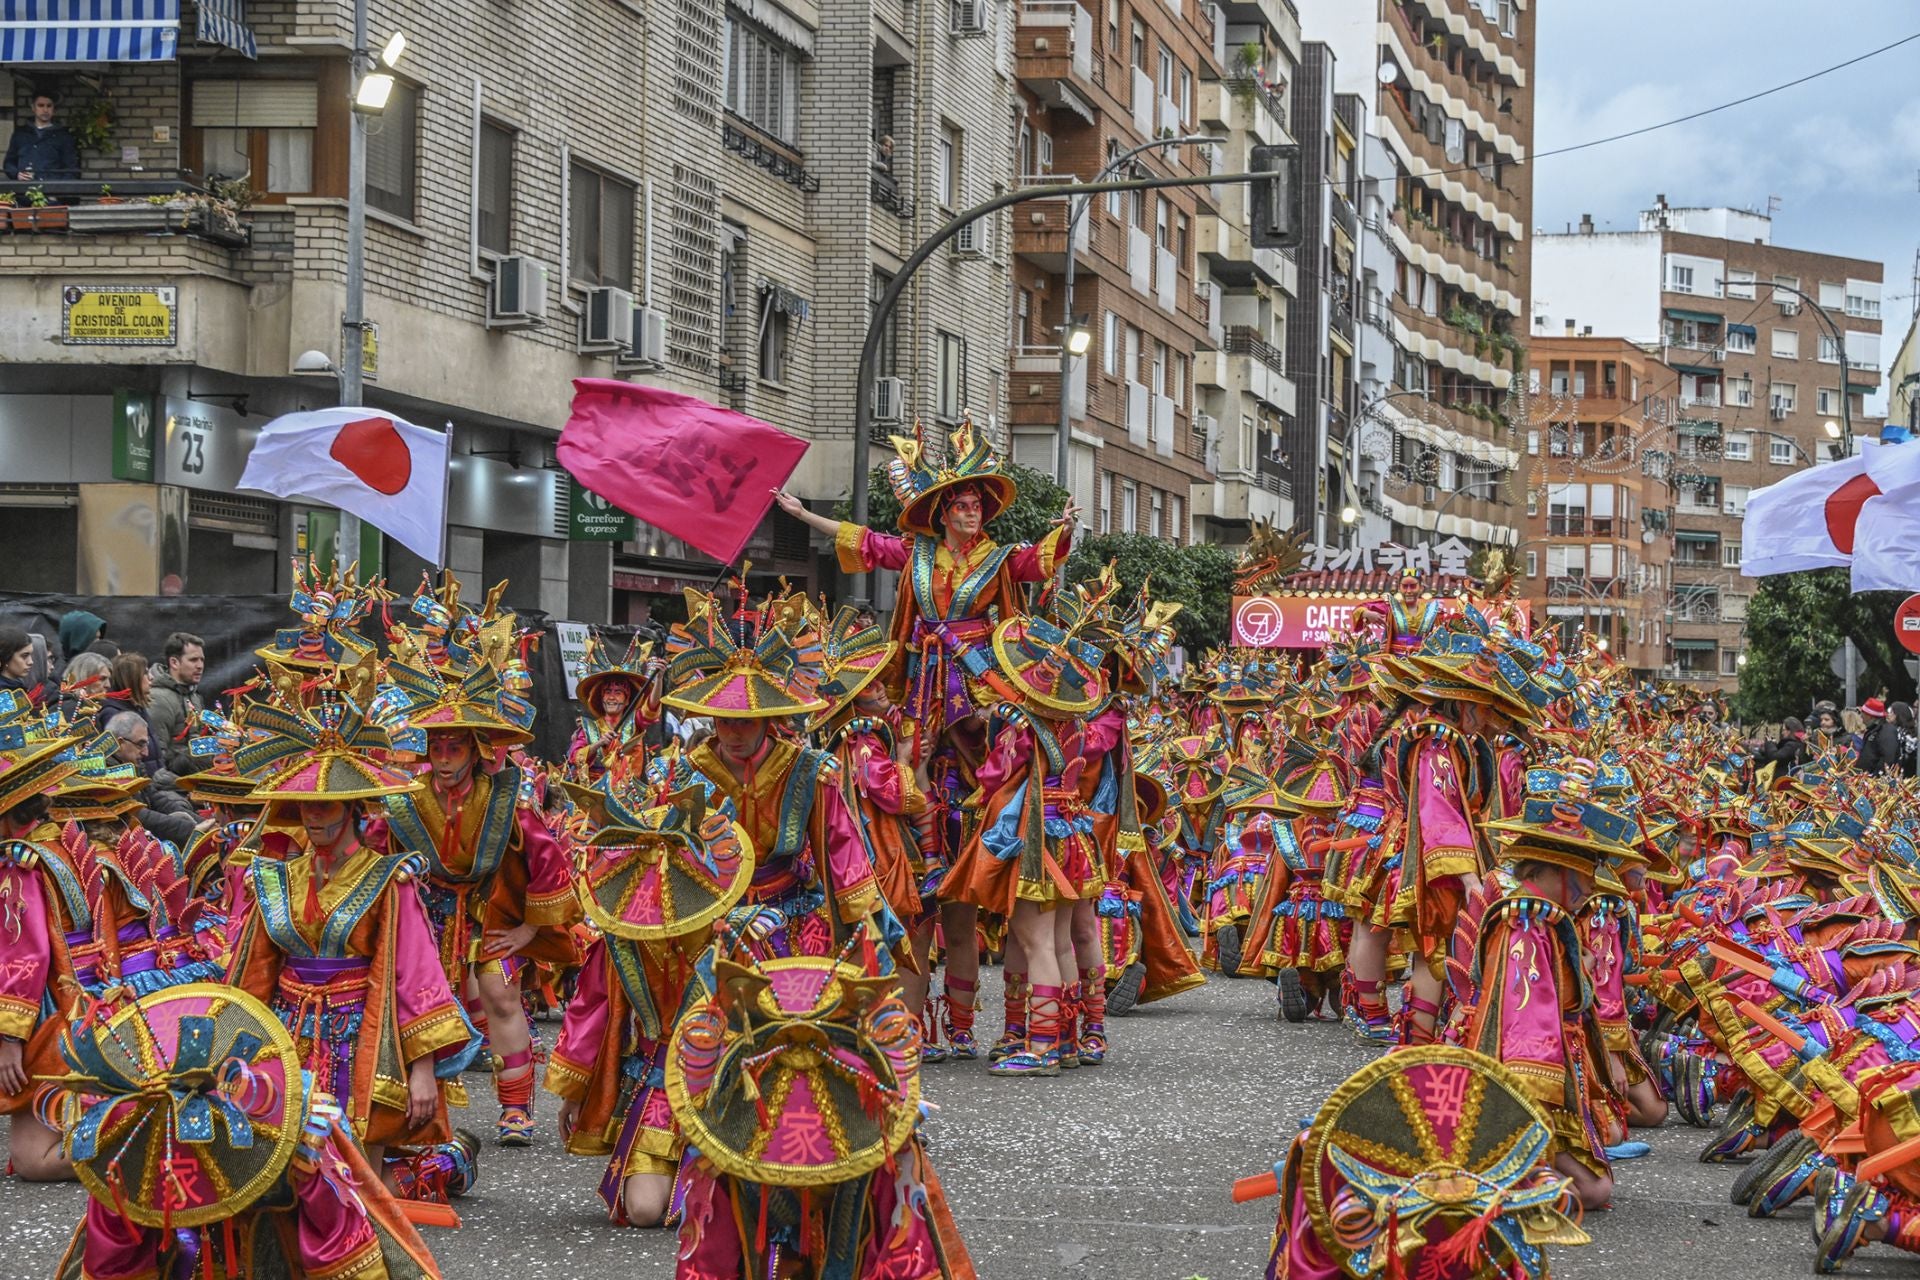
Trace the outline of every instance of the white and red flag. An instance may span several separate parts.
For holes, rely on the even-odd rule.
[[[1822,567],[1850,567],[1852,591],[1883,590],[1920,591],[1920,443],[1889,445],[1865,444],[1857,456],[1801,471],[1749,496],[1742,525],[1742,575],[1756,578]]]
[[[328,504],[366,521],[435,566],[444,563],[449,435],[414,425],[385,411],[361,407],[339,407],[292,413],[274,419],[263,428],[249,456],[239,487]]]

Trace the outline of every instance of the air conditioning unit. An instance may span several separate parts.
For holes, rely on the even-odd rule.
[[[989,0],[951,0],[951,27],[953,35],[965,37],[977,37],[986,35],[989,28]]]
[[[580,349],[584,352],[622,351],[634,346],[634,297],[629,291],[608,287],[588,289],[585,308],[582,316]]]
[[[964,225],[949,243],[951,252],[957,257],[971,259],[986,258],[990,235],[991,223],[983,217]]]
[[[1801,307],[1800,302],[1796,299],[1790,299],[1780,303],[1780,308],[1783,315],[1791,317],[1799,314]]]
[[[1724,362],[1726,354],[1726,348],[1722,346],[1710,348],[1710,358],[1715,361]]]
[[[904,381],[897,377],[880,377],[875,382],[872,394],[872,418],[878,422],[893,422],[901,420],[904,415]]]
[[[1783,421],[1787,416],[1789,411],[1785,400],[1780,397],[1773,397],[1770,404],[1770,418],[1775,421]]]
[[[530,257],[514,255],[496,259],[494,279],[489,289],[486,325],[491,328],[522,328],[541,323],[546,318],[548,272],[544,264]]]
[[[1423,487],[1423,504],[1430,505],[1436,501],[1438,496],[1436,487],[1432,485],[1427,485]]]
[[[617,361],[622,367],[639,367],[656,368],[666,363],[667,316],[663,310],[647,306],[636,306],[633,313],[633,344],[618,356]]]

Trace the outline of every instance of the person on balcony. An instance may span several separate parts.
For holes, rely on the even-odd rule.
[[[78,179],[81,175],[79,152],[74,135],[65,127],[55,122],[56,98],[51,92],[35,93],[32,103],[33,123],[16,129],[11,137],[4,163],[6,178],[22,181],[40,181],[62,179]]]

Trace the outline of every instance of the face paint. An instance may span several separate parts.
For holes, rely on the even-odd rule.
[[[744,764],[757,755],[766,738],[766,727],[761,720],[749,718],[721,718],[716,721],[715,732],[720,754],[732,763]]]
[[[476,748],[471,734],[464,730],[430,731],[427,756],[435,784],[443,788],[459,786],[470,776],[475,762]]]
[[[348,831],[350,815],[349,805],[339,801],[324,800],[320,801],[301,801],[298,806],[301,822],[312,847],[317,850],[331,851],[341,843]]]

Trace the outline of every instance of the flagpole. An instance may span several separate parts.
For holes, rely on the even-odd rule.
[[[447,458],[443,473],[443,485],[439,563],[436,568],[445,571],[450,553],[451,529],[451,486],[455,428],[452,420],[446,420],[445,427]]]

